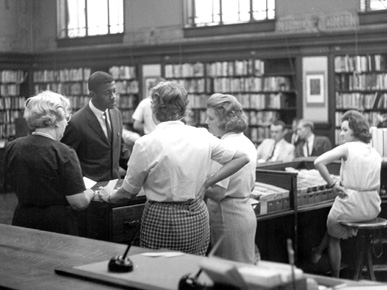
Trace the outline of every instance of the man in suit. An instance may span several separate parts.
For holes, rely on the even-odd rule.
[[[275,161],[279,161],[286,162],[290,161],[294,159],[294,145],[291,144],[284,139],[286,132],[286,126],[284,122],[280,120],[276,120],[270,127],[271,138],[263,140],[263,142],[258,146],[257,151],[257,163],[261,163]]]
[[[67,126],[63,137],[61,141],[75,149],[81,165],[83,175],[95,181],[107,181],[118,178],[125,172],[120,166],[126,168],[128,157],[128,151],[125,149],[122,137],[123,128],[122,117],[120,111],[116,107],[117,102],[116,87],[113,77],[109,74],[101,71],[97,71],[90,76],[88,82],[89,94],[91,99],[85,106],[74,114]]]
[[[330,150],[331,150],[332,146],[330,141],[327,137],[323,136],[318,136],[314,134],[314,124],[312,121],[301,119],[298,123],[297,127],[297,131],[300,141],[295,148],[295,157],[301,157],[318,156]]]

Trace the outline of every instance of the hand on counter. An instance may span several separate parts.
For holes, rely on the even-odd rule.
[[[97,192],[98,197],[103,201],[108,203],[112,203],[110,201],[110,196],[116,192],[116,190],[112,188],[108,185],[109,186],[102,187],[101,186]]]

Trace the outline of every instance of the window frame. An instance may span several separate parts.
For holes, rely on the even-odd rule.
[[[184,11],[184,28],[190,29],[188,28],[210,27],[226,25],[236,25],[241,24],[271,21],[275,21],[276,17],[276,1],[278,0],[274,0],[274,18],[268,18],[269,14],[268,4],[266,7],[266,18],[261,20],[256,20],[253,16],[254,12],[253,8],[253,0],[249,1],[250,5],[249,14],[250,16],[248,21],[235,22],[231,23],[224,23],[223,20],[222,2],[227,0],[212,0],[215,1],[219,1],[219,22],[217,23],[214,22],[210,24],[209,23],[201,25],[197,25],[194,20],[195,20],[195,0],[185,0],[183,5]],[[265,0],[267,4],[268,0]]]
[[[381,2],[378,0],[360,0],[360,12],[363,13],[369,13],[381,11],[386,11],[387,9],[387,0],[386,3],[386,7],[383,9],[377,9],[375,10],[371,9],[371,2],[375,1],[376,2]]]
[[[192,8],[191,4],[193,0],[184,0],[183,5],[184,29],[183,27],[184,38],[205,37],[217,36],[222,35],[228,35],[246,33],[275,32],[276,17],[273,19],[259,20],[255,20],[247,22],[243,22],[230,24],[223,24],[204,26],[192,26],[188,24],[189,14]],[[252,12],[250,10],[250,15]]]
[[[122,39],[125,31],[125,0],[122,0],[123,9],[122,20],[122,32],[115,33],[111,33],[110,12],[110,2],[111,0],[107,0],[108,7],[106,12],[107,14],[107,33],[103,34],[89,35],[88,11],[87,6],[89,0],[83,0],[85,3],[85,36],[69,37],[68,25],[61,23],[62,22],[67,22],[68,16],[69,14],[65,12],[64,21],[61,17],[60,10],[64,8],[59,6],[66,5],[67,0],[56,0],[56,38],[58,43],[65,43],[69,42],[80,43],[84,43],[86,39],[91,39],[92,44],[106,43],[105,39],[106,40],[113,40]],[[60,37],[63,32],[65,35],[64,37]],[[104,40],[101,42],[97,40]],[[60,26],[63,24],[63,27]],[[88,43],[88,41],[85,42]]]

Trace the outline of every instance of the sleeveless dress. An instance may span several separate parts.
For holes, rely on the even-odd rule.
[[[379,195],[381,164],[382,160],[380,155],[371,145],[360,141],[346,143],[340,146],[347,146],[348,150],[348,157],[346,161],[342,160],[340,173],[341,177],[341,182],[345,188],[348,197],[343,199],[337,196],[329,213],[327,221],[328,234],[333,237],[344,239],[351,237],[357,234],[356,230],[348,229],[340,225],[340,221],[350,221],[354,222],[371,220],[377,217],[381,210],[381,200]]]

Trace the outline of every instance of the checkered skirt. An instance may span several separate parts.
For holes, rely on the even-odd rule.
[[[146,202],[142,218],[140,237],[140,246],[145,248],[156,249],[163,248],[180,251],[191,254],[201,255],[205,255],[208,247],[210,238],[209,217],[207,207],[203,200],[195,200],[185,203],[161,203],[150,201]]]

